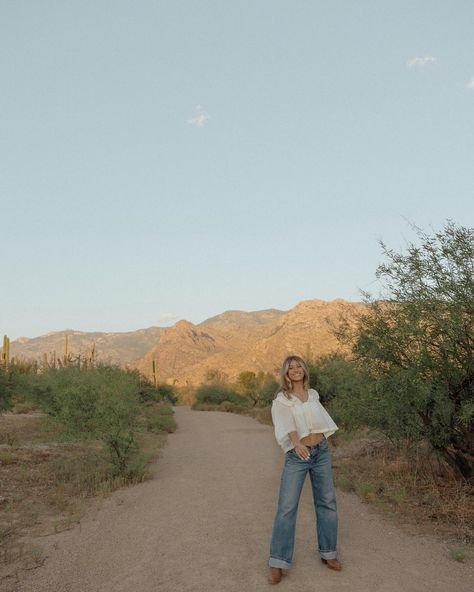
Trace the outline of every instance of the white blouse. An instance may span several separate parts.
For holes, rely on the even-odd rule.
[[[308,394],[308,401],[303,402],[297,397],[291,394],[289,399],[280,391],[273,401],[271,411],[276,440],[285,452],[293,448],[293,445],[289,436],[289,432],[296,431],[300,439],[312,433],[322,433],[327,437],[333,434],[338,428],[328,413],[319,401],[319,393],[314,389],[309,389]]]

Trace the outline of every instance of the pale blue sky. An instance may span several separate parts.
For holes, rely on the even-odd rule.
[[[262,0],[208,1],[0,0],[0,245],[1,253],[0,334],[33,336],[60,329],[125,331],[187,319],[195,323],[228,309],[292,308],[298,301],[311,298],[361,300],[360,289],[376,290],[375,269],[382,259],[378,237],[397,250],[416,238],[408,220],[427,230],[441,230],[447,218],[468,227],[474,223],[474,3],[470,1]]]

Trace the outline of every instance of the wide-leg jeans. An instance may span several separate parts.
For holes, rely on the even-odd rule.
[[[325,437],[319,443],[308,447],[310,455],[309,460],[301,460],[293,449],[285,453],[285,460],[280,485],[280,489],[277,510],[274,522],[270,547],[269,566],[287,569],[291,566],[293,555],[297,512],[300,496],[307,473],[309,471],[316,516],[316,549],[322,559],[334,559],[338,556],[336,552],[337,536],[337,513],[335,489],[333,482],[331,462],[327,439]]]

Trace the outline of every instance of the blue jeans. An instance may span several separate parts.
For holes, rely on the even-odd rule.
[[[307,460],[301,460],[292,449],[285,454],[285,461],[281,479],[278,505],[273,528],[270,550],[269,566],[287,569],[291,566],[293,554],[297,512],[300,496],[307,473],[309,472],[310,476],[317,523],[316,533],[317,537],[316,547],[322,559],[333,559],[337,557],[336,549],[337,539],[337,516],[336,499],[329,451],[327,439],[325,437],[318,444],[307,447],[311,457]]]

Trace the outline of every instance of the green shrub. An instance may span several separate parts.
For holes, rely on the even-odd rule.
[[[272,404],[272,402],[276,395],[278,387],[278,383],[271,375],[267,374],[266,378],[261,387],[259,394],[259,398],[257,406],[264,408]]]
[[[378,425],[379,418],[372,422],[369,418],[374,414],[374,408],[370,404],[370,394],[373,387],[373,383],[354,362],[346,355],[339,353],[331,353],[320,357],[308,364],[310,373],[310,383],[319,393],[321,402],[330,412],[336,423],[347,431],[353,430],[367,424]]]
[[[160,401],[165,401],[175,405],[177,401],[176,391],[176,387],[163,383],[155,386],[148,382],[141,386],[139,392],[140,400],[144,402],[149,401],[159,402]]]
[[[46,412],[56,417],[63,424],[70,435],[77,438],[101,440],[106,445],[114,470],[118,473],[125,471],[129,462],[138,451],[138,446],[134,437],[134,433],[139,406],[139,385],[135,376],[113,366],[101,366],[84,370],[74,367],[65,367],[55,370],[51,370],[29,379],[36,399]]]
[[[199,403],[207,403],[215,405],[218,405],[224,401],[228,401],[243,406],[246,404],[246,398],[240,395],[229,386],[221,384],[205,384],[198,387],[196,394],[196,401]]]
[[[11,375],[3,364],[0,363],[0,412],[7,410],[11,408],[12,384]]]
[[[358,393],[358,398],[367,417],[367,424],[378,428],[395,441],[404,438],[427,441],[451,466],[460,478],[474,480],[473,430],[474,426],[474,379],[473,362],[474,322],[474,229],[457,226],[449,220],[443,230],[431,236],[417,228],[419,244],[409,243],[406,254],[393,251],[380,241],[384,253],[389,260],[377,268],[376,275],[382,282],[385,293],[383,301],[365,292],[366,311],[360,314],[354,327],[350,322],[342,323],[337,332],[340,339],[352,345],[352,354],[370,379],[367,389]]]
[[[268,425],[273,426],[273,423],[271,413],[271,405],[264,407],[260,407],[252,409],[252,416],[256,418],[260,423]]]
[[[218,405],[211,404],[207,403],[201,403],[197,401],[195,401],[191,407],[193,410],[204,411],[214,411],[218,410]]]
[[[242,409],[242,405],[238,405],[230,401],[222,401],[219,405],[218,407],[220,411],[228,412],[232,412],[241,410]]]
[[[452,559],[459,562],[464,562],[470,557],[469,548],[467,545],[463,544],[463,545],[452,547],[449,548],[449,552]]]
[[[248,399],[253,407],[263,407],[269,405],[274,397],[279,384],[275,380],[272,374],[261,371],[257,373],[250,371],[242,371],[237,378],[236,386],[238,392]]]
[[[145,427],[146,430],[155,433],[166,432],[171,433],[175,431],[176,427],[173,408],[164,404],[147,404],[142,410],[142,414],[140,420],[140,424]]]

